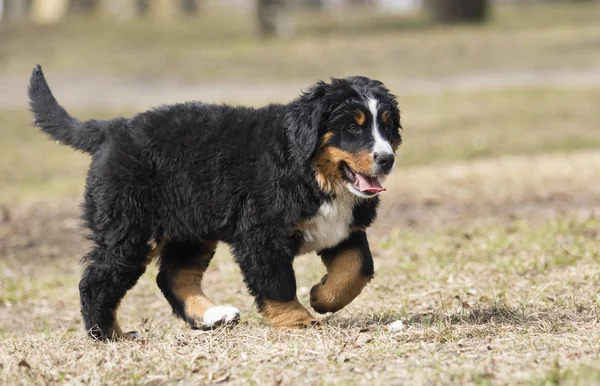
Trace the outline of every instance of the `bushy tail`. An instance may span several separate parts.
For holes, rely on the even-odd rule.
[[[71,116],[55,99],[45,79],[41,66],[37,65],[34,69],[30,81],[28,92],[31,110],[34,115],[34,123],[45,133],[54,139],[84,152],[92,154],[102,145],[113,128],[123,126],[126,122],[126,118],[120,118],[103,121],[91,120],[83,122]]]

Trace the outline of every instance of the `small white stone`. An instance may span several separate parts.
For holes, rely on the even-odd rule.
[[[240,312],[237,308],[230,306],[215,306],[205,311],[203,315],[203,322],[204,328],[209,329],[224,325],[233,324],[237,323],[240,318]]]
[[[398,320],[391,323],[387,326],[388,331],[391,332],[397,332],[401,331],[405,329],[405,327],[402,321],[400,320]]]

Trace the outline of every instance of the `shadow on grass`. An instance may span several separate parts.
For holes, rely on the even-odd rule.
[[[462,326],[502,325],[509,326],[522,326],[530,324],[544,324],[556,326],[573,321],[586,321],[594,319],[594,315],[583,310],[566,310],[562,308],[529,310],[525,308],[520,308],[504,304],[500,304],[487,307],[475,307],[454,312],[434,311],[427,313],[408,315],[400,315],[388,312],[375,313],[362,316],[346,317],[331,316],[325,320],[328,324],[343,328],[363,328],[368,329],[385,326],[395,321],[402,321],[407,328],[413,326],[418,327]]]

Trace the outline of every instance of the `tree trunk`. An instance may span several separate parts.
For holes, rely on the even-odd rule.
[[[286,12],[286,0],[257,0],[257,6],[256,10],[259,35],[263,37],[272,37],[292,34],[292,26],[290,21],[288,20]]]
[[[71,0],[69,7],[69,12],[77,14],[83,13],[88,14],[93,13],[98,7],[98,0]]]
[[[198,13],[199,6],[198,1],[199,0],[180,0],[180,4],[183,14],[188,15],[192,15]]]
[[[489,10],[489,0],[427,0],[427,5],[433,17],[436,22],[447,23],[474,22],[484,22],[488,16]]]
[[[11,21],[21,21],[26,19],[30,6],[30,1],[26,0],[4,0],[0,2],[0,20]]]
[[[100,3],[100,7],[103,14],[107,17],[111,19],[120,21],[124,20],[128,20],[133,18],[137,16],[139,12],[139,5],[137,0],[101,0]]]

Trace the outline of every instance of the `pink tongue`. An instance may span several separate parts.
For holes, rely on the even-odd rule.
[[[365,176],[357,173],[356,178],[354,185],[360,192],[378,193],[387,190],[382,187],[377,178]]]

